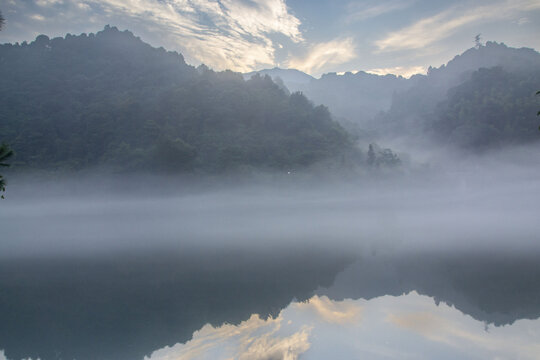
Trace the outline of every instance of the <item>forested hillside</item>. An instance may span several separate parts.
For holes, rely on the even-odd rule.
[[[219,172],[247,168],[285,169],[304,166],[350,151],[352,143],[347,133],[332,119],[328,110],[322,106],[315,107],[301,94],[287,94],[268,77],[257,76],[247,81],[239,74],[228,71],[217,73],[202,65],[197,69],[185,63],[182,55],[149,46],[129,32],[107,26],[103,31],[93,34],[51,39],[41,34],[30,44],[0,45],[0,141],[9,142],[16,153],[17,168],[77,169],[98,166],[119,170],[183,171]]]
[[[325,74],[318,80],[296,70],[272,69],[259,71],[260,74],[270,74],[279,84],[280,78],[290,91],[301,91],[317,104],[324,104],[347,129],[371,142],[376,141],[387,142],[399,137],[403,143],[434,142],[439,145],[457,146],[468,151],[473,151],[511,144],[520,144],[539,140],[538,123],[534,109],[538,104],[538,98],[533,95],[540,87],[540,53],[530,48],[511,48],[502,43],[488,42],[469,49],[438,68],[430,67],[427,75],[415,75],[408,79],[392,75],[381,76],[363,72],[339,74],[333,73]]]
[[[525,143],[540,139],[535,109],[539,101],[534,95],[540,83],[540,54],[532,49],[520,49],[510,48],[503,44],[488,42],[487,44],[468,50],[439,68],[433,68],[412,87],[406,91],[395,94],[389,111],[376,117],[369,127],[388,137],[411,137],[415,139],[422,137],[470,150],[481,150],[500,145]]]
[[[449,90],[447,99],[438,105],[432,116],[432,120],[428,125],[437,137],[444,142],[466,148],[485,149],[492,147],[513,144],[522,144],[540,139],[540,133],[538,129],[538,119],[535,115],[539,100],[533,96],[540,83],[540,71],[530,73],[526,72],[509,73],[500,67],[487,68],[482,68],[472,74],[471,78],[465,82]]]
[[[390,74],[382,76],[361,71],[356,73],[348,72],[342,75],[335,73],[323,74],[319,80],[297,70],[274,68],[245,74],[245,78],[257,73],[271,76],[278,84],[281,80],[290,91],[300,91],[316,104],[323,104],[329,108],[333,115],[349,123],[353,123],[362,127],[378,113],[389,109],[392,102],[392,95],[396,92],[401,92],[410,88],[423,76],[417,75],[409,79]]]

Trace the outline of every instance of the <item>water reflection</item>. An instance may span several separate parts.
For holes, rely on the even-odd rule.
[[[462,312],[471,316],[477,320],[496,325],[506,325],[520,319],[536,319],[540,317],[540,255],[536,252],[507,251],[503,252],[491,249],[491,251],[458,251],[441,253],[423,252],[391,254],[380,254],[373,256],[364,256],[340,273],[329,288],[322,287],[317,290],[317,295],[326,295],[332,299],[337,300],[348,298],[361,298],[368,299],[385,295],[392,295],[396,296],[414,291],[454,306]]]
[[[417,356],[424,348],[432,352],[428,358],[442,350],[451,358],[513,354],[512,358],[527,358],[537,344],[529,339],[540,339],[537,320],[540,316],[540,256],[535,253],[429,253],[345,254],[324,249],[289,248],[280,250],[213,249],[207,250],[185,249],[159,253],[112,254],[95,258],[23,258],[0,261],[0,348],[8,359],[97,359],[126,360],[141,359],[153,353],[151,359],[218,358],[228,356],[237,359],[293,359],[301,354],[309,359],[330,359],[337,349],[344,349],[343,358],[368,356],[368,358]],[[459,343],[467,343],[467,347],[453,349]],[[508,351],[502,351],[499,343],[508,345]]]
[[[234,249],[176,249],[166,252],[119,254],[98,257],[42,258],[0,259],[0,351],[4,348],[7,359],[132,360],[142,358],[158,348],[189,340],[193,332],[207,323],[217,326],[226,322],[238,323],[256,313],[266,316],[275,316],[294,299],[307,300],[318,286],[330,286],[335,276],[351,262],[350,255],[335,252],[290,247],[285,251]]]
[[[442,302],[437,305],[436,300],[413,291],[405,295],[376,297],[370,300],[350,300],[334,301],[325,296],[315,296],[306,302],[293,302],[276,317],[263,320],[256,315],[237,325],[226,324],[218,327],[207,325],[195,333],[191,341],[155,351],[147,360],[234,359],[277,359],[292,360],[301,358],[311,360],[338,358],[396,359],[413,358],[462,359],[508,358],[537,359],[540,352],[540,320],[518,320],[511,325],[501,326],[487,325]]]

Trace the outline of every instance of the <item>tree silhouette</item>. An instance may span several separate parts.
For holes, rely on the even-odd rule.
[[[475,38],[474,43],[475,41],[475,46],[477,49],[481,47],[482,46],[481,39],[481,35],[480,33],[476,35]]]
[[[0,167],[7,167],[10,165],[9,164],[3,162],[13,155],[13,151],[9,148],[9,146],[5,144],[1,144],[0,147]],[[2,175],[0,175],[0,194],[5,192],[6,188],[6,184],[4,179]],[[5,20],[2,15],[1,10],[0,13],[0,30],[1,30],[5,22]],[[4,195],[2,194],[0,197],[2,199],[4,199]]]
[[[5,161],[9,159],[14,154],[13,150],[11,150],[7,144],[1,144],[0,147],[0,167],[7,167],[11,166],[7,163]],[[5,192],[6,188],[6,184],[4,179],[2,175],[0,175],[0,194]],[[0,197],[2,199],[4,199],[4,195],[2,194]]]

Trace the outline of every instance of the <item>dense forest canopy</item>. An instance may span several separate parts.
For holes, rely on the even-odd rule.
[[[332,119],[327,108],[323,106],[316,107],[300,93],[287,94],[268,77],[255,76],[246,82],[241,74],[230,72],[215,72],[202,65],[198,68],[187,65],[180,54],[151,47],[129,32],[107,26],[103,31],[93,34],[50,39],[42,34],[31,43],[0,45],[0,140],[10,143],[16,151],[18,167],[76,169],[92,166],[103,166],[118,170],[189,171],[218,172],[246,168],[288,169],[305,166],[351,151],[352,141],[346,131]]]
[[[15,151],[17,168],[80,169],[97,166],[115,171],[199,172],[210,173],[259,169],[289,170],[302,168],[324,160],[342,163],[344,158],[369,163],[354,145],[354,138],[334,120],[326,106],[315,106],[301,93],[290,92],[292,83],[316,98],[316,103],[330,104],[350,131],[369,135],[361,146],[368,150],[368,144],[394,136],[431,139],[439,143],[475,151],[508,144],[518,144],[540,140],[536,115],[537,99],[534,95],[540,81],[540,54],[531,49],[515,49],[492,42],[472,48],[439,68],[430,68],[427,76],[419,75],[409,79],[393,76],[380,76],[366,73],[328,74],[317,80],[299,71],[276,69],[245,75],[229,71],[215,72],[203,65],[196,68],[185,63],[182,54],[152,47],[130,33],[107,25],[104,30],[93,34],[50,39],[42,34],[30,43],[0,45],[0,141],[8,143]],[[391,157],[375,145],[376,163],[398,163],[389,149]],[[350,118],[361,119],[362,125],[354,121],[352,128]]]
[[[471,78],[465,82],[449,90],[447,99],[438,105],[432,116],[432,121],[428,125],[437,137],[441,140],[461,147],[483,149],[510,144],[520,144],[540,140],[540,133],[536,131],[537,123],[534,113],[537,106],[537,99],[533,96],[534,90],[540,83],[540,71],[531,73],[527,72],[510,73],[501,67],[482,68],[472,74]]]
[[[386,112],[378,115],[369,126],[385,136],[426,136],[435,141],[469,150],[484,150],[502,145],[527,143],[540,140],[534,109],[537,103],[534,94],[540,82],[540,54],[534,50],[525,48],[517,49],[493,42],[489,42],[483,45],[470,49],[439,68],[429,68],[428,75],[418,79],[416,84],[406,91],[394,94],[391,108]]]
[[[409,142],[428,141],[461,148],[467,151],[483,150],[509,144],[519,144],[539,140],[533,108],[538,99],[534,99],[534,92],[539,89],[540,55],[537,51],[527,48],[511,48],[502,43],[488,42],[484,45],[478,41],[475,47],[467,50],[438,68],[430,67],[426,75],[417,74],[408,79],[392,75],[377,75],[364,72],[338,74],[330,73],[316,79],[295,70],[274,69],[262,70],[258,73],[271,75],[279,83],[281,79],[290,91],[300,90],[316,103],[324,103],[348,130],[371,141],[399,138]]]

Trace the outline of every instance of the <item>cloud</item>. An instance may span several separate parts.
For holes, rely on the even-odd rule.
[[[284,0],[254,0],[250,2],[228,0],[216,1],[194,0],[190,1],[184,0],[159,2],[151,0],[105,0],[100,2],[110,13],[117,14],[121,13],[148,23],[168,33],[170,39],[181,45],[188,55],[218,70],[229,69],[237,71],[247,71],[263,65],[271,65],[275,64],[274,47],[269,35],[276,33],[284,35],[294,42],[299,42],[303,40],[299,30],[300,22],[297,18],[290,14]]]
[[[410,1],[389,1],[387,2],[380,2],[367,6],[363,3],[352,2],[346,7],[349,13],[346,18],[346,21],[350,23],[353,22],[365,20],[370,18],[374,18],[394,11],[410,7],[414,3]]]
[[[52,5],[63,4],[64,1],[62,0],[37,0],[36,3],[38,6],[47,7]]]
[[[530,23],[530,19],[526,17],[522,17],[517,20],[517,24],[521,26],[522,25],[529,23]]]
[[[379,75],[383,75],[392,74],[408,78],[416,74],[424,74],[428,71],[425,66],[412,66],[408,67],[396,66],[398,67],[382,68],[376,68],[365,71],[368,73]]]
[[[58,21],[63,21],[60,17],[65,17],[67,21],[81,17],[87,19],[90,15],[95,22],[108,23],[113,25],[128,24],[135,26],[144,38],[148,35],[161,45],[181,51],[187,58],[197,62],[202,62],[217,70],[229,69],[244,72],[263,66],[272,66],[276,64],[275,51],[278,47],[271,38],[277,34],[283,36],[293,43],[299,43],[305,41],[299,28],[301,23],[289,10],[284,0],[222,0],[218,1],[198,0],[87,0],[83,1],[69,0],[37,0],[39,16],[49,13]]]
[[[40,21],[44,21],[45,19],[42,15],[36,14],[34,14],[29,17],[33,20]]]
[[[336,65],[345,63],[357,57],[356,56],[354,43],[352,38],[348,37],[349,38],[339,39],[327,42],[317,44],[311,47],[307,55],[303,57],[293,57],[288,60],[287,65],[290,68],[294,68],[310,74],[318,73],[328,65]]]
[[[516,0],[512,1],[501,1],[497,3],[483,6],[471,7],[457,6],[430,17],[422,19],[411,25],[402,29],[390,33],[383,38],[374,42],[380,52],[416,49],[422,48],[444,39],[452,35],[462,28],[474,23],[478,23],[511,18],[516,16],[523,12],[540,9],[540,2],[533,0]]]

